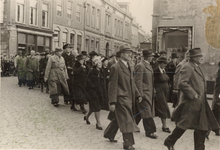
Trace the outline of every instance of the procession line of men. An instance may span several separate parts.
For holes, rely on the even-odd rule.
[[[168,64],[166,57],[162,56],[167,52],[161,52],[161,56],[155,60],[157,61],[152,63],[153,54],[151,50],[142,50],[143,59],[136,64],[132,61],[133,55],[133,51],[128,44],[121,45],[115,57],[109,61],[106,76],[103,76],[98,72],[97,77],[106,79],[105,85],[101,87],[107,87],[107,100],[110,112],[108,117],[111,121],[104,133],[104,137],[109,139],[112,142],[118,142],[114,139],[119,128],[122,133],[123,139],[123,148],[127,150],[135,150],[133,146],[135,143],[133,133],[140,130],[137,126],[142,118],[146,137],[157,139],[156,130],[156,126],[153,117],[158,116],[161,118],[162,126],[162,131],[169,133],[171,132],[166,123],[166,118],[170,118],[170,112],[167,103],[172,98],[169,94],[174,95],[173,89],[177,91],[177,98],[174,105],[175,109],[171,118],[176,121],[176,126],[171,135],[166,138],[164,145],[170,150],[174,150],[174,145],[178,139],[182,136],[186,129],[195,129],[194,136],[195,150],[205,150],[205,137],[208,131],[212,130],[219,133],[219,125],[207,102],[206,95],[205,79],[202,71],[199,66],[201,62],[202,55],[200,47],[189,50],[186,54],[186,58],[177,66],[176,55],[172,55],[173,60]],[[54,55],[46,57],[47,62],[44,69],[39,68],[38,59],[34,58],[34,51],[31,51],[31,56],[24,61],[22,57],[17,58],[17,64],[19,83],[20,87],[23,82],[24,76],[24,71],[28,82],[29,89],[33,88],[37,76],[36,73],[40,71],[44,80],[48,85],[52,104],[57,108],[59,104],[59,95],[63,94],[65,104],[72,103],[71,109],[76,111],[75,105],[79,104],[83,114],[88,113],[83,106],[87,103],[88,95],[85,94],[88,75],[93,68],[97,69],[97,63],[95,63],[95,59],[98,54],[94,51],[90,52],[90,59],[88,60],[87,54],[84,50],[80,55],[75,56],[70,52],[72,47],[69,43],[63,46],[64,51],[56,47]],[[96,129],[103,130],[100,126],[100,120],[97,120]],[[179,68],[167,73],[166,69],[173,69],[173,67]],[[86,124],[90,124],[88,120],[89,115],[85,116]],[[96,120],[100,115],[96,113]],[[93,107],[98,107],[90,105],[90,109]],[[92,112],[99,112],[99,109]],[[90,99],[89,103],[93,103]]]

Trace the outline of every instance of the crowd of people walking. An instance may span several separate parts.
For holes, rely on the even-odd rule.
[[[170,150],[174,150],[174,146],[176,142],[184,133],[188,129],[194,129],[194,150],[205,150],[205,138],[208,138],[209,132],[212,131],[219,137],[220,111],[220,61],[215,87],[212,109],[208,105],[206,94],[206,81],[202,70],[200,67],[202,53],[200,48],[195,48],[187,51],[184,60],[180,62],[177,61],[178,56],[174,53],[172,53],[170,62],[167,61],[166,51],[161,50],[160,53],[154,53],[149,49],[143,49],[141,55],[131,49],[129,45],[121,45],[118,52],[107,58],[97,52],[93,51],[88,54],[83,50],[80,54],[72,53],[72,44],[66,44],[62,48],[57,48],[52,53],[48,50],[37,55],[33,49],[27,57],[20,49],[17,56],[14,59],[14,65],[18,78],[18,83],[20,87],[27,85],[29,90],[35,87],[40,88],[42,93],[46,87],[45,93],[49,93],[51,100],[51,104],[58,108],[59,104],[59,96],[63,96],[65,105],[70,104],[73,111],[77,111],[76,105],[79,105],[86,123],[90,125],[90,116],[93,112],[96,120],[96,129],[103,130],[100,118],[101,110],[105,110],[109,111],[108,119],[111,121],[104,132],[104,136],[111,142],[117,142],[115,137],[119,128],[122,133],[123,139],[123,148],[127,150],[134,150],[135,141],[132,133],[140,131],[138,125],[142,119],[146,137],[154,139],[158,138],[156,131],[156,126],[160,126],[154,122],[154,117],[158,116],[161,120],[161,130],[167,133],[172,133],[164,140],[164,145]],[[169,118],[176,123],[175,129],[171,131],[166,122]],[[167,102],[173,102],[174,111],[171,113]],[[89,106],[89,111],[84,108],[87,103]]]

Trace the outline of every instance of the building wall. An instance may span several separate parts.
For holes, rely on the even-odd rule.
[[[133,24],[132,22],[132,30],[131,41],[131,45],[133,48],[137,48],[138,44],[139,44],[138,37],[138,28],[137,24]]]
[[[204,1],[198,0],[185,1],[179,0],[175,0],[175,2],[172,0],[154,0],[153,24],[153,36],[157,37],[158,27],[182,27],[186,26],[188,27],[192,27],[192,47],[200,47],[205,55],[204,59],[205,63],[210,61],[215,60],[215,64],[220,58],[220,40],[219,23],[213,23],[215,22],[219,22],[219,17],[220,15],[218,10],[220,9],[219,4],[220,6],[220,0],[202,0]],[[157,38],[153,38],[153,49],[158,51]]]
[[[154,0],[154,8],[152,18],[153,16],[152,28],[153,28],[152,32],[153,40],[153,50],[158,51],[160,46],[158,42],[161,37],[158,36],[160,31],[158,29],[162,27],[187,27],[192,28],[192,33],[190,33],[189,37],[192,36],[191,41],[192,45],[188,47],[188,49],[196,47],[200,47],[204,55],[204,62],[203,66],[202,66],[204,70],[208,70],[210,71],[205,71],[205,75],[207,79],[212,78],[216,72],[217,68],[216,64],[220,61],[220,34],[219,29],[220,14],[218,10],[220,9],[220,0],[192,0],[188,1],[176,0],[175,1],[171,0]],[[216,69],[209,70],[209,68],[214,68]]]

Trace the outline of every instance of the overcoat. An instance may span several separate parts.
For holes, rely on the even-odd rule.
[[[40,73],[39,78],[41,83],[42,82],[43,84],[44,80],[44,77],[47,64],[48,60],[48,58],[44,57],[45,58],[41,58],[39,62],[39,69]]]
[[[62,56],[52,55],[54,56],[49,57],[45,72],[45,78],[49,79],[48,80],[48,82],[50,93],[50,95],[60,94],[60,89],[58,89],[57,84],[61,84],[61,86],[63,90],[64,94],[69,95],[69,90],[68,85],[66,80],[68,79],[67,68],[66,70],[65,62]]]
[[[65,51],[62,55],[63,59],[64,57],[66,68],[67,66],[67,72],[70,79],[73,77],[73,69],[75,62],[75,56],[71,53],[68,55]],[[69,70],[68,67],[71,67]]]
[[[85,104],[87,103],[86,96],[85,88],[87,80],[88,75],[87,73],[87,71],[88,73],[87,68],[83,68],[81,64],[79,63],[81,62],[76,61],[74,67],[74,73],[73,82],[72,93],[71,95],[76,104]]]
[[[34,80],[37,76],[39,74],[37,74],[39,70],[39,62],[37,58],[33,56],[29,56],[31,57],[27,57],[25,64],[26,68],[26,79],[29,80]]]
[[[217,79],[216,77],[214,92],[212,105],[212,109],[214,114],[218,114],[215,116],[218,116],[218,121],[220,121],[220,116],[219,118],[220,112],[220,70],[219,68],[217,75]]]
[[[89,73],[88,75],[88,79],[86,85],[86,94],[87,100],[89,103],[91,107],[89,108],[93,111],[91,112],[96,112],[100,111],[102,103],[107,99],[106,93],[104,92],[105,86],[103,83],[103,76],[100,70],[98,70],[94,67]]]
[[[138,64],[136,65],[134,75],[135,83],[139,92],[143,99],[141,103],[137,103],[137,106],[139,111],[142,118],[148,118],[153,117],[155,112],[154,105],[153,94],[154,96],[154,87],[153,83],[154,81],[153,70],[150,64],[149,64],[144,60],[143,60]]]
[[[136,97],[140,96],[139,92],[138,92],[136,87],[134,81],[133,73],[134,69],[133,67],[130,67],[130,71],[120,59],[119,61],[110,68],[110,73],[108,91],[109,103],[115,103],[115,115],[121,132],[124,133],[130,133],[136,131],[140,130],[139,129],[136,124],[134,119],[135,105],[135,97]]]
[[[175,70],[175,73],[173,77],[173,89],[178,90],[179,89],[178,84],[179,86],[179,79],[180,71],[183,65],[187,62],[185,58],[184,60],[180,62],[177,66]]]
[[[206,131],[210,130],[214,130],[219,128],[218,124],[208,104],[206,96],[206,91],[205,78],[202,71],[199,66],[194,63],[195,62],[190,61],[190,62],[185,63],[181,70],[179,78],[180,101],[173,115],[176,122],[177,127],[178,127],[185,130],[188,129],[194,129]],[[199,98],[195,98],[196,94],[200,97]]]
[[[167,102],[168,104],[170,90],[169,83],[168,85],[169,78],[165,70],[165,73],[161,73],[159,67],[159,66],[154,69],[154,86],[156,91],[155,100],[155,115],[160,117],[161,118],[170,118],[170,112]]]
[[[23,80],[25,80],[26,75],[25,62],[25,58],[24,58],[20,56],[18,56],[16,60],[16,66],[18,77],[18,79]]]

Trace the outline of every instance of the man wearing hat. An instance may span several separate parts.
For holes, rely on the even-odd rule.
[[[165,57],[167,57],[167,52],[164,50],[160,50],[159,52],[160,56]]]
[[[131,59],[132,54],[132,50],[129,45],[125,44],[120,46],[120,60],[111,67],[110,72],[108,92],[109,100],[109,107],[110,111],[115,112],[115,116],[120,130],[122,133],[124,143],[123,144],[123,148],[127,150],[134,150],[135,148],[133,147],[134,143],[134,139],[133,134],[134,131],[139,131],[139,129],[136,124],[134,119],[135,105],[135,100],[137,100],[142,101],[142,97],[141,99],[139,92],[137,90],[134,82],[133,73],[134,68],[128,63]],[[105,138],[113,139],[116,133],[114,133],[115,134]],[[140,97],[137,99],[135,98]]]
[[[171,59],[172,59],[167,65],[166,67],[167,73],[169,77],[170,78],[169,83],[171,87],[170,91],[170,95],[168,96],[170,96],[169,101],[173,103],[173,107],[175,107],[177,102],[177,96],[176,92],[173,92],[173,77],[175,73],[176,68],[178,64],[179,63],[177,59],[178,59],[178,57],[176,53],[172,53],[171,55]]]
[[[29,91],[31,88],[32,90],[35,83],[36,78],[39,71],[39,63],[38,59],[36,59],[35,55],[35,51],[33,50],[30,51],[31,55],[29,58],[28,56],[25,63],[26,71],[27,69],[26,77],[27,83],[29,87]]]
[[[69,90],[67,82],[68,78],[69,79],[66,67],[64,58],[61,56],[63,51],[62,50],[61,48],[56,48],[55,50],[55,54],[52,56],[50,56],[46,67],[44,79],[45,83],[48,79],[48,83],[50,92],[50,96],[52,100],[51,104],[52,103],[56,108],[59,104],[59,94],[60,96],[61,92],[64,92],[63,95],[69,95]]]
[[[45,52],[43,52],[39,55],[41,55],[41,58],[39,62],[39,70],[40,72],[39,81],[41,85],[41,92],[43,92],[43,88],[45,84],[46,86],[48,91],[48,83],[45,83],[44,81],[44,77],[47,64],[48,60],[47,55],[49,53]],[[47,90],[46,92],[48,92]]]
[[[70,93],[74,94],[75,93],[70,92],[72,91],[73,73],[73,69],[75,62],[75,56],[71,53],[71,49],[74,47],[70,44],[65,44],[63,47],[64,53],[63,51],[62,57],[64,58],[67,70],[68,76],[69,76],[69,80],[67,81]],[[71,94],[68,96],[64,96],[64,100],[65,104],[68,104],[68,102],[72,102],[74,103],[71,98],[72,96]],[[75,107],[72,109],[76,111],[76,108]]]
[[[202,62],[202,53],[200,48],[196,48],[189,50],[189,51],[189,58],[190,56],[189,62],[185,63],[180,71],[179,81],[179,85],[180,95],[179,103],[174,113],[174,117],[176,122],[176,127],[170,136],[168,136],[164,142],[164,145],[167,146],[168,150],[173,150],[173,147],[176,142],[184,133],[188,129],[194,129],[194,150],[205,150],[205,138],[208,130],[216,130],[220,128],[211,110],[207,101],[206,94],[205,78],[203,72],[200,67],[200,63]]]
[[[140,63],[139,62],[135,68],[135,72],[134,77],[137,88],[140,93],[143,100],[139,103],[137,100],[137,105],[138,112],[135,113],[137,114],[139,114],[135,117],[137,125],[139,123],[142,118],[143,120],[143,124],[145,131],[146,138],[147,137],[149,137],[153,139],[155,139],[158,137],[153,133],[157,131],[156,130],[155,121],[154,123],[153,117],[155,112],[154,107],[155,107],[153,98],[154,96],[154,86],[153,84],[154,80],[153,73],[154,73],[152,68],[150,64],[153,54],[151,50],[144,50],[142,51],[144,60],[143,59]]]

